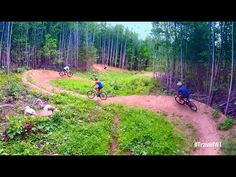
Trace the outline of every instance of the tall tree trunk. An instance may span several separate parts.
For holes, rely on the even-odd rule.
[[[109,60],[110,56],[110,31],[109,34],[108,45],[108,49],[107,54],[108,52],[106,64],[108,65]]]
[[[126,49],[127,41],[127,37],[125,41],[125,42],[123,55],[122,60],[122,70],[124,68],[126,55]]]
[[[13,22],[7,22],[7,51],[6,55],[8,56],[6,56],[7,60],[7,74],[9,74],[10,66],[10,57],[11,43],[12,30]]]
[[[214,22],[212,22],[212,29],[213,33],[212,38],[212,59],[211,74],[211,78],[209,91],[208,100],[208,105],[211,105],[212,101],[212,94],[213,90],[212,92],[214,77],[215,63],[215,29]]]
[[[86,21],[86,47],[88,47],[88,23]],[[86,50],[87,50],[87,49],[86,48]]]
[[[232,21],[232,50],[231,65],[231,71],[230,80],[230,84],[228,94],[227,105],[226,103],[225,114],[227,115],[229,104],[229,102],[231,94],[232,88],[233,78],[234,62],[234,32],[233,27],[234,29],[234,24]]]
[[[117,37],[116,44],[116,48],[115,61],[115,68],[117,66],[118,52],[118,36],[119,34],[117,30]]]
[[[71,41],[70,43],[71,40],[71,30],[69,33],[68,45],[67,48],[67,54],[65,64],[68,65],[69,60],[70,46]]]
[[[109,61],[109,65],[112,65],[113,53],[113,34],[112,36],[111,45],[111,49],[110,53],[111,53]]]
[[[119,63],[119,68],[121,68],[122,62],[122,44],[121,42],[120,50]]]
[[[2,52],[3,40],[5,28],[5,22],[2,22],[2,30],[0,44],[0,61],[2,66],[4,66],[2,60]]]
[[[181,66],[180,64],[181,68],[181,81],[183,81],[183,52],[182,47],[183,49],[182,43],[183,39],[182,38],[183,38],[182,33],[182,25],[181,23],[181,58],[180,56],[181,60]]]

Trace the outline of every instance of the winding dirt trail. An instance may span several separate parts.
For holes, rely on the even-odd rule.
[[[217,129],[217,124],[210,118],[213,110],[212,108],[202,103],[195,101],[193,102],[198,106],[198,111],[196,112],[191,111],[188,107],[180,105],[176,103],[173,97],[160,95],[158,96],[147,96],[134,95],[130,96],[121,96],[108,98],[106,101],[102,101],[98,98],[95,99],[102,104],[106,104],[117,103],[124,104],[130,106],[136,106],[144,108],[157,112],[167,112],[169,119],[175,115],[181,119],[182,121],[191,123],[197,131],[198,141],[202,143],[220,142],[220,133]],[[75,96],[80,96],[84,97],[86,96],[74,92],[58,88],[50,84],[50,80],[60,79],[58,72],[45,70],[32,70],[26,71],[23,75],[22,80],[25,85],[33,89],[35,89],[44,94],[52,94],[56,92],[66,92],[71,94]],[[219,147],[197,147],[190,155],[220,155],[221,152]],[[70,79],[77,79],[83,81],[87,80],[79,77],[74,77],[74,76]],[[33,83],[29,81],[29,75],[33,79]]]

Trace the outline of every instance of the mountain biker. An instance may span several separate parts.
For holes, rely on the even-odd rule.
[[[94,89],[97,91],[98,95],[96,96],[100,96],[100,92],[103,87],[104,87],[102,83],[98,78],[99,77],[95,77],[95,83],[93,87],[97,85],[98,86]]]
[[[70,64],[69,64],[65,66],[64,69],[65,72],[69,72],[70,70]]]
[[[181,83],[183,82],[179,82],[177,83],[178,89],[178,93],[181,97],[181,98],[189,100],[189,92],[187,88]]]
[[[107,65],[105,63],[104,70],[106,70],[107,69]]]

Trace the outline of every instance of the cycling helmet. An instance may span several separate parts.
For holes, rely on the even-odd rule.
[[[183,83],[179,81],[177,84],[177,86],[181,86],[182,84]]]

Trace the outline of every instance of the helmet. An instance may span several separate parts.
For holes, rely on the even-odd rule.
[[[177,86],[181,86],[182,84],[183,83],[179,81],[177,84]]]

